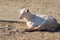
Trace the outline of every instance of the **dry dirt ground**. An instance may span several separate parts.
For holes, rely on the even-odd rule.
[[[24,7],[29,8],[31,12],[37,13],[37,14],[46,14],[46,15],[50,15],[54,17],[57,19],[58,23],[60,24],[60,18],[59,17],[60,17],[60,0],[0,0],[0,40],[60,40],[60,27],[59,30],[56,31],[54,32],[47,32],[47,31],[34,31],[34,32],[23,32],[24,30],[27,27],[25,23],[21,21],[21,22],[19,22],[20,20],[18,16],[19,15],[19,11],[17,10],[24,8]],[[18,21],[18,22],[15,22],[15,21]],[[4,20],[6,20],[5,22]],[[13,21],[10,20],[13,20]],[[7,21],[8,20],[8,21]],[[10,22],[9,21],[10,21]],[[14,21],[14,22],[13,22]]]

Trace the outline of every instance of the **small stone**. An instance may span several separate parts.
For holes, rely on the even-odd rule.
[[[19,30],[16,30],[16,32],[19,32]]]

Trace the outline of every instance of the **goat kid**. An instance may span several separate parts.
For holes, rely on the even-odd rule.
[[[45,15],[37,15],[30,12],[29,9],[25,8],[20,10],[20,16],[19,14],[20,19],[24,19],[25,20],[28,27],[27,29],[32,31],[35,30],[42,30],[55,31],[57,28],[57,22],[55,18],[51,16]]]

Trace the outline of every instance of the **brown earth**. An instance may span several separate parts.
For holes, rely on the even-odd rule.
[[[60,0],[0,0],[0,40],[60,40],[60,29],[55,32],[48,32],[46,31],[44,32],[45,31],[25,32],[23,33],[24,29],[27,27],[26,24],[24,22],[19,22],[20,20],[18,16],[19,15],[19,11],[17,10],[24,8],[24,7],[29,8],[29,9],[31,12],[37,13],[37,14],[46,14],[46,15],[50,15],[56,18],[59,24],[60,23],[60,18],[59,17],[60,17]],[[13,21],[18,21],[18,22],[13,22]],[[6,21],[3,21],[3,20],[6,20]],[[12,23],[11,20],[13,20]],[[2,21],[3,21],[3,22]],[[9,22],[10,21],[10,22]]]

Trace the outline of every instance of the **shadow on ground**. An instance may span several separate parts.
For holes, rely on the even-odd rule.
[[[58,27],[56,31],[56,32],[60,32],[60,23],[58,23]]]

